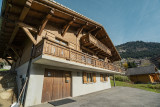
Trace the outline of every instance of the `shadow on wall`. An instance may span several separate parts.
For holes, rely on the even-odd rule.
[[[7,103],[12,103],[17,101],[17,91],[16,78],[16,74],[12,72],[6,71],[1,71],[0,74],[0,100],[3,101],[5,101],[1,103],[0,101],[0,107],[2,107],[2,105],[2,103],[4,107],[5,105],[4,106],[5,102]]]

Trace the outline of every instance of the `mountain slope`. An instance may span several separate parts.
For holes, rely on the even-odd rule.
[[[134,41],[133,42],[129,42],[116,46],[116,47],[122,58],[143,58],[157,56],[155,55],[160,55],[160,43],[152,42],[135,41]]]

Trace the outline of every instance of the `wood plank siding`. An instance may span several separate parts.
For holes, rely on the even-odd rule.
[[[99,59],[100,58],[96,58],[90,55],[77,50],[73,49],[68,46],[63,45],[55,41],[47,40],[49,39],[45,39],[40,42],[42,44],[38,44],[35,48],[35,57],[37,57],[42,54],[44,54],[60,58],[71,61],[76,62],[87,65],[91,65],[92,66],[101,68],[105,69],[114,70],[112,71],[122,72],[120,68],[116,66],[111,63],[109,63]]]
[[[60,57],[65,59],[98,67],[108,69],[115,69],[117,72],[119,68],[115,68],[112,64],[108,64],[108,62],[112,63],[113,62],[121,59],[121,58],[108,35],[103,26],[94,21],[67,8],[58,4],[58,3],[45,0],[10,0],[10,2],[3,3],[2,14],[3,17],[1,26],[2,30],[0,34],[0,44],[1,42],[0,51],[0,57],[5,59],[11,57],[13,61],[12,68],[13,70],[18,67],[27,62],[34,55],[30,55],[32,49],[34,49],[35,56],[38,56],[44,53],[50,55]],[[85,35],[89,35],[89,39],[91,44],[83,46],[81,40]],[[63,56],[61,53],[52,54],[55,43],[52,41],[60,41],[60,43],[67,46],[67,48],[64,46],[56,44],[56,52],[64,52]],[[49,41],[47,42],[41,43],[45,37]],[[16,49],[12,49],[13,46],[19,47]],[[6,43],[8,45],[2,45]],[[51,50],[46,50],[50,48]]]
[[[130,80],[135,83],[149,83],[160,82],[159,74],[145,74],[141,75],[135,75],[129,76]]]
[[[59,99],[67,97],[71,97],[71,72],[67,71],[55,70],[50,69],[46,69],[45,71],[44,78],[43,87],[42,98],[42,102],[43,102]]]

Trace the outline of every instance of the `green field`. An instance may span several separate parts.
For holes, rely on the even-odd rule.
[[[7,71],[9,69],[0,69],[0,71]]]
[[[137,88],[145,90],[154,92],[159,93],[160,93],[160,84],[134,84],[127,82],[120,81],[116,81],[116,86],[121,86],[128,87]],[[114,84],[112,79],[111,82],[112,87]]]

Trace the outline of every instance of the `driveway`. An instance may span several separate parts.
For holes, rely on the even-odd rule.
[[[66,101],[66,103],[64,99],[64,101],[54,102],[54,105],[57,104],[61,104],[57,106],[55,107],[59,107],[160,107],[160,94],[143,90],[134,88],[126,87],[116,87],[106,90],[97,92],[90,94],[68,99],[70,101]],[[31,107],[54,107],[56,106],[51,105],[53,104],[46,103],[44,104],[36,105]],[[64,104],[65,103],[67,104]]]

